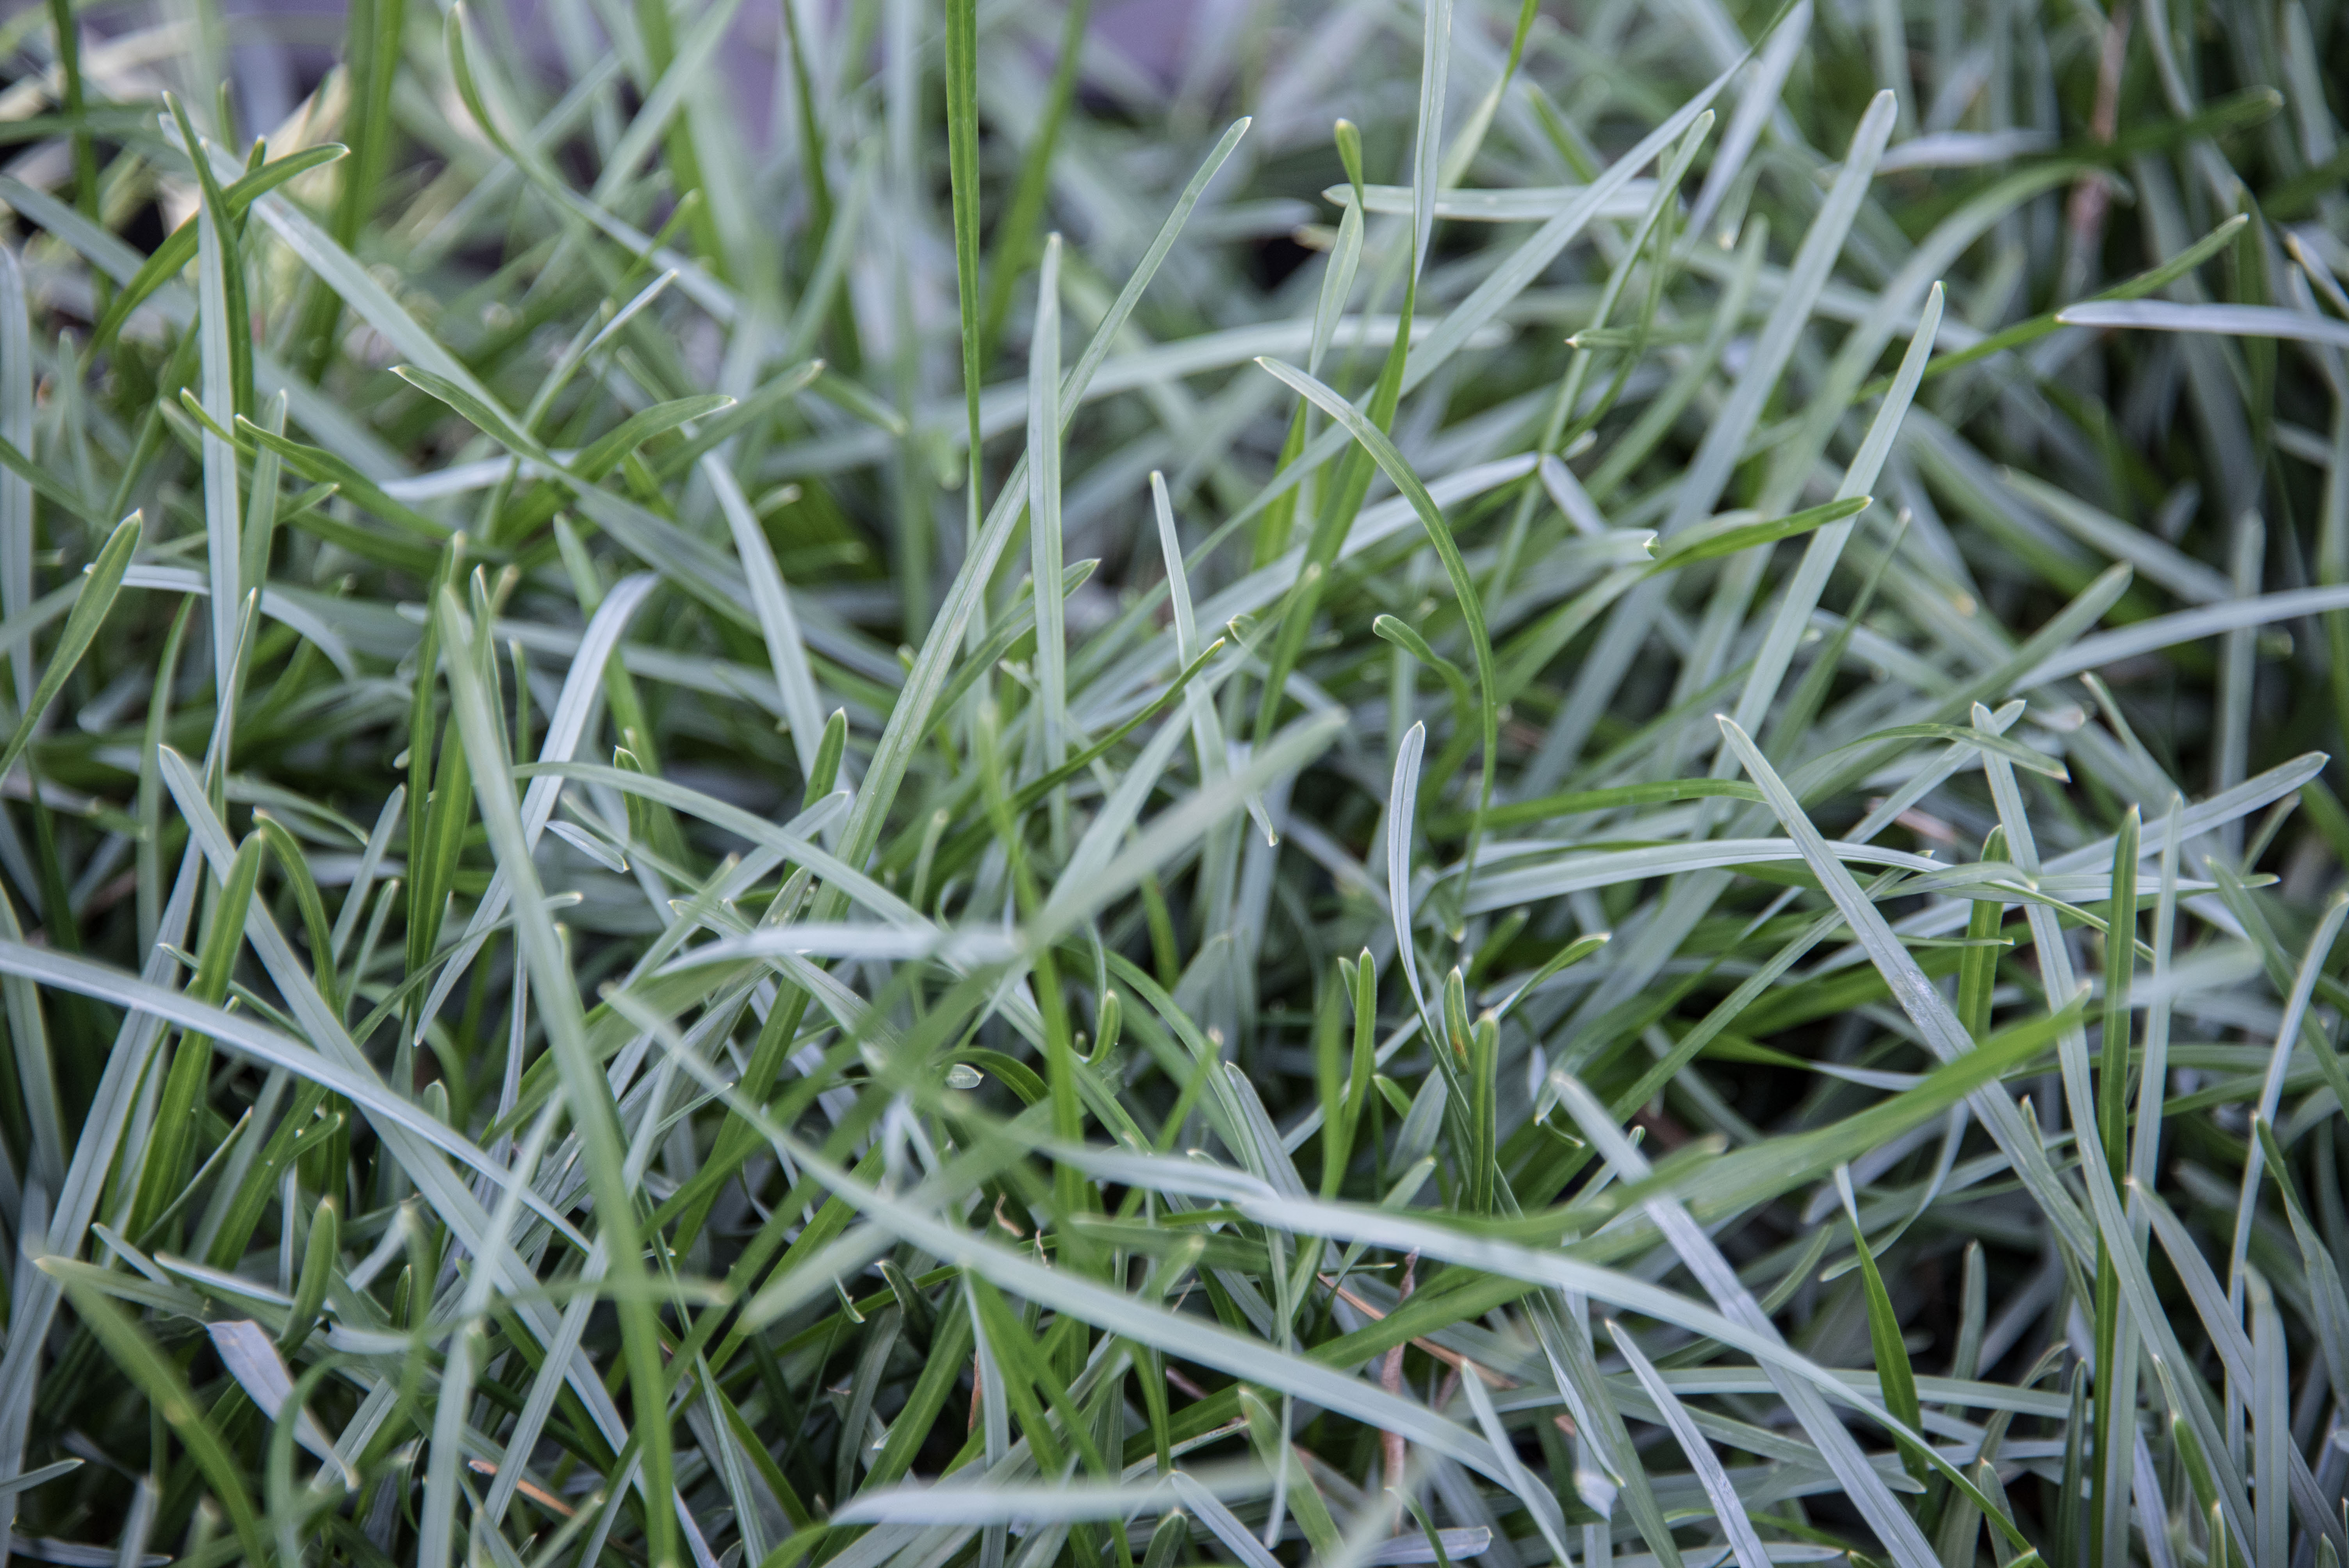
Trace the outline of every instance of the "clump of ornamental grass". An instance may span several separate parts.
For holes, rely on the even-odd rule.
[[[9,18],[0,303],[0,952],[8,1048],[0,1063],[0,1563],[522,1568],[1361,1568],[1392,1563],[2339,1568],[2349,1470],[2342,763],[2349,670],[2349,179],[2337,116],[2349,17],[2339,4],[1206,4],[353,5],[332,25],[189,5],[52,3]]]

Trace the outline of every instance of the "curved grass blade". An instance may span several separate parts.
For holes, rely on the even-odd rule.
[[[40,718],[91,645],[108,616],[142,536],[141,516],[135,512],[116,527],[86,572],[57,643],[5,748],[0,748],[0,779],[8,776],[24,755]]]

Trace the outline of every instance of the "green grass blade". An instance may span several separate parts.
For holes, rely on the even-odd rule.
[[[1029,440],[1027,457],[1029,515],[1043,757],[1046,768],[1058,769],[1065,759],[1068,690],[1066,636],[1059,583],[1062,575],[1061,428],[1059,367],[1061,353],[1060,237],[1049,236],[1043,248],[1030,360]]]
[[[142,535],[141,519],[135,513],[118,525],[88,569],[55,646],[5,748],[0,748],[0,778],[12,771],[32,739],[35,726],[89,648],[108,617]]]
[[[1607,1325],[1611,1340],[1664,1418],[1674,1438],[1687,1455],[1728,1541],[1732,1554],[1740,1568],[1758,1568],[1773,1560],[1760,1540],[1730,1477],[1667,1382],[1620,1325],[1610,1320]]]
[[[79,1319],[152,1403],[158,1414],[184,1444],[223,1509],[249,1561],[262,1563],[267,1555],[254,1507],[232,1454],[202,1410],[180,1372],[129,1315],[99,1292],[77,1281],[63,1284]]]
[[[588,1051],[577,995],[524,841],[510,760],[469,654],[474,634],[453,594],[444,588],[434,612],[442,637],[456,656],[449,661],[452,708],[478,787],[482,819],[513,881],[518,943],[529,968],[572,1118],[583,1135],[588,1179],[595,1194],[599,1229],[615,1277],[624,1287],[640,1276],[634,1199],[622,1178],[623,1152],[605,1080]],[[671,1458],[663,1377],[650,1298],[629,1292],[619,1307],[645,1458],[646,1491],[651,1501],[646,1514],[650,1556],[662,1568],[677,1562],[676,1526],[669,1508]]]

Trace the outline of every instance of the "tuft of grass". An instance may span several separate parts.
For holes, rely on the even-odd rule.
[[[290,17],[56,0],[7,19],[0,333],[0,1563],[478,1568],[1530,1568],[1864,1561],[1915,1568],[2336,1568],[2349,1550],[2349,1201],[2343,1185],[2349,919],[2349,172],[2336,112],[2349,15],[2335,4],[1204,4],[1181,14],[1067,3],[349,5],[336,64],[273,126]]]

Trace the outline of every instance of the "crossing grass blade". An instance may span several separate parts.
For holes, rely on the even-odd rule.
[[[201,1470],[234,1531],[240,1545],[252,1561],[261,1561],[265,1551],[254,1505],[234,1460],[204,1412],[201,1411],[179,1368],[168,1360],[129,1313],[101,1292],[77,1281],[64,1284],[77,1316],[151,1404],[159,1420],[175,1433]]]
[[[2321,67],[2349,36],[2338,6],[1643,7],[1220,2],[1177,27],[1147,8],[1066,4],[448,6],[365,0],[316,81],[262,15],[37,6],[12,20],[0,261],[0,1560],[332,1568],[1147,1568],[1788,1562],[2338,1564],[2349,1345],[2341,1052],[2349,583],[2349,173]]]

